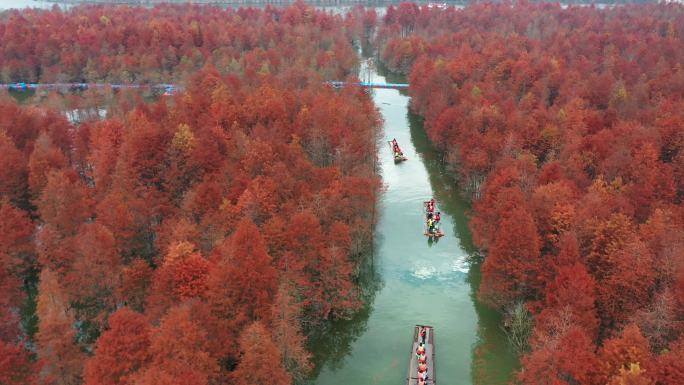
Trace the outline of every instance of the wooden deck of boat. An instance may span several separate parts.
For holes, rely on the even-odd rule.
[[[427,359],[428,373],[429,378],[425,383],[429,385],[436,385],[435,364],[435,355],[434,332],[433,326],[425,325],[427,329],[426,341],[425,345]],[[414,336],[410,353],[409,368],[407,381],[407,385],[416,385],[418,382],[418,358],[416,354],[416,351],[419,345],[420,340],[419,331],[421,325],[416,325],[414,332]]]

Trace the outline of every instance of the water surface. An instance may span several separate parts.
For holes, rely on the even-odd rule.
[[[477,303],[474,294],[479,281],[479,257],[472,243],[465,214],[469,207],[459,194],[455,183],[446,174],[437,154],[428,141],[420,119],[408,111],[409,97],[396,90],[374,90],[374,100],[385,120],[384,137],[378,149],[382,176],[386,190],[378,204],[379,222],[376,231],[375,249],[364,284],[372,303],[353,320],[336,323],[312,340],[312,348],[316,356],[317,371],[312,381],[315,385],[343,385],[360,384],[397,385],[406,383],[413,328],[416,323],[435,326],[436,376],[439,385],[505,384],[518,362],[508,348],[505,337],[499,328],[499,316]],[[447,234],[437,242],[430,242],[423,234],[423,215],[422,202],[434,196],[442,213],[442,228]],[[394,164],[388,141],[395,137],[409,160],[400,164]],[[362,77],[377,82],[404,82],[401,78],[387,78],[371,67],[362,71]]]

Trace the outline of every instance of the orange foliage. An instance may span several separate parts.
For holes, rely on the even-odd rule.
[[[84,373],[84,384],[89,385],[122,385],[129,384],[130,377],[151,359],[149,352],[151,328],[144,316],[127,308],[121,308],[109,317],[109,329],[102,334],[95,345],[95,355],[86,362]]]
[[[287,373],[282,367],[280,363],[281,359],[281,353],[271,339],[270,334],[260,322],[255,322],[242,331],[239,342],[239,347],[243,355],[237,368],[231,374],[232,383],[239,384],[274,385],[291,385],[291,380]]]
[[[557,4],[520,2],[512,4],[473,4],[463,9],[407,6],[389,7],[376,37],[384,63],[409,74],[412,109],[424,117],[428,136],[460,176],[461,186],[475,197],[471,226],[476,244],[486,252],[479,297],[492,305],[503,308],[523,299],[536,318],[530,353],[523,359],[522,382],[532,384],[664,384],[677,378],[677,370],[657,372],[649,349],[656,353],[680,344],[684,314],[675,305],[684,303],[684,293],[676,282],[684,264],[681,199],[684,194],[684,141],[682,136],[684,72],[680,63],[684,60],[684,8],[671,4],[651,4],[600,10],[593,7],[564,7]],[[591,338],[565,342],[578,360],[576,369],[566,366],[556,346],[570,328]],[[599,350],[598,361],[607,365],[598,377],[592,373],[592,353]],[[620,339],[607,339],[634,322],[643,329],[628,326]],[[663,362],[670,362],[672,355],[664,355]]]
[[[0,21],[0,34],[3,65],[0,81],[93,81],[149,83],[172,82],[185,85],[181,95],[145,104],[139,94],[115,91],[107,108],[109,119],[73,125],[58,113],[45,108],[20,106],[6,99],[0,99],[0,241],[0,284],[5,295],[0,303],[0,336],[8,361],[16,365],[12,381],[34,382],[27,369],[39,370],[36,379],[48,384],[97,384],[226,384],[233,370],[245,372],[267,364],[257,382],[290,384],[292,375],[299,381],[312,369],[302,325],[314,325],[328,319],[349,317],[362,305],[355,285],[358,256],[370,246],[375,199],[379,184],[375,171],[374,143],[380,120],[370,97],[355,87],[339,90],[324,85],[325,80],[344,79],[356,72],[357,59],[351,36],[370,35],[375,13],[356,7],[348,17],[329,14],[299,3],[287,8],[226,9],[163,5],[151,8],[76,7],[68,13],[57,10],[20,10]],[[30,337],[19,326],[19,309],[25,298],[20,288],[42,269],[38,303],[39,331],[34,340],[39,366],[26,361],[26,348],[18,342]],[[86,92],[74,99],[101,109],[99,96]],[[253,375],[235,377],[239,381],[256,381]],[[50,96],[52,107],[62,103]]]

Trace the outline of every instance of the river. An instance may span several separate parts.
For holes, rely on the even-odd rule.
[[[371,303],[354,320],[337,322],[311,341],[317,368],[311,383],[317,385],[350,385],[357,384],[398,385],[406,383],[408,359],[415,323],[435,326],[436,375],[439,385],[491,385],[507,383],[511,373],[517,366],[517,358],[510,352],[505,336],[499,328],[499,315],[478,303],[474,296],[480,281],[480,258],[472,243],[465,215],[470,206],[460,195],[454,182],[446,173],[423,128],[421,119],[408,111],[410,97],[396,90],[376,89],[373,98],[384,119],[384,137],[379,146],[379,167],[386,190],[377,205],[378,221],[373,255],[362,283]],[[437,242],[431,243],[423,234],[423,202],[434,196],[442,214],[441,227],[447,234]],[[391,77],[370,66],[365,78],[377,82],[405,82],[403,78]],[[409,161],[395,164],[387,141],[395,137]]]

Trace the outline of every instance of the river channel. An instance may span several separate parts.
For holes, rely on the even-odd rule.
[[[517,360],[508,347],[505,336],[499,327],[499,315],[478,303],[475,294],[480,281],[480,258],[472,243],[466,217],[469,205],[460,195],[454,182],[446,173],[435,151],[428,140],[420,119],[409,111],[410,96],[393,89],[375,89],[373,98],[384,119],[384,136],[378,147],[381,174],[385,189],[377,206],[378,218],[374,251],[362,283],[369,300],[369,305],[352,320],[336,322],[311,343],[317,369],[311,382],[316,385],[405,385],[414,324],[427,324],[435,327],[436,377],[438,385],[494,385],[507,383],[511,373],[517,366]],[[431,243],[423,234],[423,202],[434,196],[442,214],[441,227],[447,234],[437,242]],[[381,73],[372,65],[365,72],[365,78],[377,82],[404,82],[402,78]],[[409,161],[395,164],[387,141],[395,137]]]

